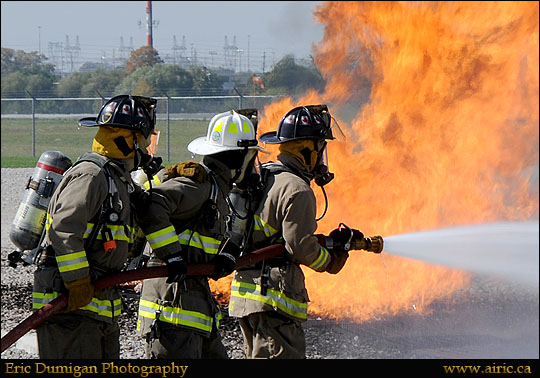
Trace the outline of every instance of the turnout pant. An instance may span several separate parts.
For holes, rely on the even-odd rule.
[[[270,359],[301,359],[305,358],[306,345],[304,332],[300,323],[284,316],[276,312],[268,311],[251,314],[238,319],[240,324],[244,339],[244,346],[246,358],[251,359],[259,358]]]
[[[93,319],[82,315],[65,313],[53,315],[36,329],[38,342],[39,356],[42,359],[119,359],[120,355],[120,341],[119,343],[120,331],[119,326],[116,320],[111,324]]]
[[[160,333],[158,337],[150,338],[151,333],[147,335],[146,350],[146,358],[153,359],[229,359],[227,351],[223,344],[218,330],[214,327],[209,337],[182,327],[167,324],[163,322],[159,322]]]

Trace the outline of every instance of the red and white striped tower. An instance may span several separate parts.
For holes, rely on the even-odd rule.
[[[147,39],[147,46],[153,47],[152,26],[152,1],[147,1],[146,8],[146,23],[147,31],[146,35]]]

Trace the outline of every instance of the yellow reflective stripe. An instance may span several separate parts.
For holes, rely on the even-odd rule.
[[[59,292],[53,291],[55,292],[49,293],[32,292],[32,306],[35,310],[39,309],[43,307],[54,299],[61,295]]]
[[[276,234],[278,231],[263,220],[258,215],[254,215],[254,230],[258,230],[264,232],[264,233],[266,237],[270,237]]]
[[[160,185],[162,183],[159,178],[160,177],[154,176],[153,177],[152,181],[154,184],[154,186]],[[143,185],[146,190],[147,188],[147,191],[150,187],[150,183],[147,179],[147,181],[145,181]]]
[[[99,315],[105,317],[111,318],[115,316],[120,316],[122,308],[122,303],[120,298],[116,299],[112,301],[107,299],[101,300],[96,298],[92,298],[92,300],[89,304],[79,309],[84,310],[90,311]],[[113,305],[111,307],[111,301]]]
[[[194,247],[201,249],[206,253],[211,254],[217,254],[221,241],[217,239],[210,237],[201,235],[197,232],[188,229],[177,235],[178,239],[181,244]]]
[[[238,129],[236,123],[234,122],[230,122],[228,130],[229,133],[238,133]]]
[[[214,127],[214,131],[218,131],[221,132],[222,130],[222,128],[223,124],[221,120],[220,122],[215,125]]]
[[[125,230],[123,225],[111,225],[107,224],[102,227],[106,227],[110,229],[113,240],[125,241],[129,243],[133,243],[134,241],[134,229],[127,225],[126,225],[128,229],[128,233],[126,236]],[[100,240],[104,239],[103,238],[100,231],[96,239]]]
[[[85,251],[82,251],[73,253],[65,254],[67,255],[56,256],[56,260],[61,273],[75,270],[84,268],[89,266]]]
[[[248,123],[247,122],[243,122],[243,132],[245,133],[249,133],[251,132],[251,128],[250,128]]]
[[[94,227],[94,223],[89,223],[91,222],[87,223],[87,228],[84,233],[83,236],[84,239],[87,239],[92,231]]]
[[[125,241],[129,243],[133,243],[134,241],[135,227],[128,225],[116,225],[107,224],[101,227],[102,228],[107,226],[110,230],[114,240],[120,240]],[[82,238],[86,239],[89,237],[94,227],[94,223],[89,222],[85,231]],[[100,231],[95,239],[102,240],[103,238]],[[128,233],[126,236],[125,227],[128,229]]]
[[[321,246],[319,255],[317,259],[311,264],[308,266],[311,268],[318,271],[325,263],[328,259],[329,255],[329,253],[327,249]]]
[[[120,298],[113,300],[103,299],[103,300],[93,297],[89,304],[79,309],[82,310],[86,310],[97,314],[97,315],[109,318],[121,315],[122,303]],[[32,292],[33,301],[32,306],[35,311],[43,307],[47,304],[61,295],[62,294],[58,292],[46,293]],[[111,307],[111,301],[113,304]]]
[[[178,307],[168,306],[163,306],[147,300],[140,299],[139,304],[139,316],[154,320],[156,316],[157,311],[160,311],[159,320],[172,324],[185,326],[209,332],[212,330],[213,318],[200,312],[187,310]]]
[[[52,218],[50,214],[48,213],[46,214],[46,218],[45,229],[48,231],[49,230],[52,224]]]
[[[234,297],[251,300],[267,304],[275,308],[278,308],[288,314],[301,319],[307,319],[307,303],[297,301],[288,297],[282,292],[270,289],[267,290],[267,295],[263,296],[261,293],[261,286],[256,284],[241,282],[233,280],[231,284],[231,299]]]
[[[178,242],[178,237],[174,228],[174,226],[168,226],[168,227],[146,235],[146,237],[152,249],[156,249],[168,245]]]

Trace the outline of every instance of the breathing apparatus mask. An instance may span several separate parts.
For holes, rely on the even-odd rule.
[[[313,171],[314,180],[317,185],[322,187],[326,185],[331,182],[334,178],[334,173],[330,172],[329,169],[328,157],[327,148],[327,144],[324,140],[323,145],[317,152],[318,158],[317,163]]]

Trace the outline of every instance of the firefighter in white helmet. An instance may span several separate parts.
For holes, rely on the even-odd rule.
[[[128,258],[128,252],[132,243],[135,224],[130,198],[135,188],[129,173],[140,166],[148,167],[157,161],[145,153],[155,126],[155,115],[156,99],[145,97],[122,95],[111,98],[101,109],[97,117],[81,119],[79,126],[99,127],[92,145],[92,152],[83,154],[65,174],[49,203],[46,222],[46,248],[39,258],[33,286],[33,309],[38,310],[61,294],[68,295],[67,309],[52,316],[37,328],[39,358],[116,359],[120,356],[119,330],[118,320],[122,307],[119,292],[114,287],[96,291],[92,283],[98,279],[121,270]]]
[[[349,256],[345,251],[330,251],[319,244],[316,229],[316,199],[310,184],[313,179],[320,186],[327,185],[334,176],[328,170],[326,159],[326,140],[334,139],[331,128],[331,117],[325,105],[295,107],[282,117],[276,132],[264,133],[259,139],[265,143],[280,144],[279,162],[263,164],[260,170],[261,174],[262,192],[247,208],[253,208],[251,230],[246,237],[246,253],[276,243],[284,243],[286,251],[283,256],[265,260],[254,265],[236,271],[232,283],[229,310],[230,315],[238,318],[244,337],[246,358],[305,358],[305,339],[301,323],[307,320],[307,308],[308,296],[300,264],[319,272],[339,273]],[[335,231],[331,236],[337,236]]]
[[[249,166],[253,165],[258,150],[256,133],[251,120],[233,110],[214,116],[210,122],[206,137],[199,137],[188,144],[188,151],[203,157],[200,162],[189,161],[168,167],[162,183],[154,187],[151,194],[152,198],[148,207],[138,214],[138,221],[152,249],[149,266],[166,264],[171,267],[169,277],[144,280],[138,312],[137,330],[146,340],[146,357],[151,358],[180,358],[184,359],[215,358],[228,358],[227,352],[221,341],[218,329],[219,320],[221,316],[219,306],[209,289],[208,276],[186,276],[187,264],[215,264],[215,269],[210,278],[216,280],[233,272],[240,249],[225,240],[226,220],[230,211],[226,199],[233,183],[243,181]]]

